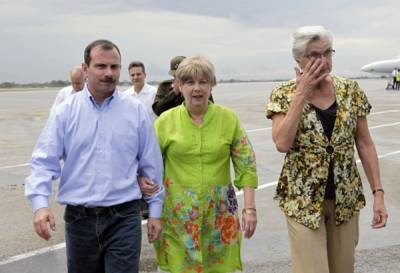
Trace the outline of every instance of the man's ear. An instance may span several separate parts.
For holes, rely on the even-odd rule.
[[[85,79],[87,79],[88,72],[88,68],[89,68],[87,64],[86,63],[82,63],[81,66],[82,70],[84,74]]]

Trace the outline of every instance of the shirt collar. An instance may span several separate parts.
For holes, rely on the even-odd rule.
[[[138,94],[135,90],[133,85],[132,87],[133,93],[134,94],[137,96],[143,95],[148,93],[148,87],[147,89],[148,84],[145,82],[140,92]]]
[[[92,95],[89,91],[87,87],[87,85],[85,85],[85,86],[82,92],[83,92],[85,97],[91,104],[94,108],[100,109],[106,107],[111,107],[112,105],[112,101],[114,101],[118,98],[119,94],[119,92],[116,87],[116,89],[115,89],[111,96],[107,97],[103,102],[101,106],[99,106]]]

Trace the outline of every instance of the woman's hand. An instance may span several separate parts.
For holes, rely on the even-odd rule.
[[[139,186],[141,191],[143,195],[147,195],[150,196],[157,192],[158,191],[160,187],[149,179],[145,177],[141,176],[139,176],[138,179]]]
[[[329,72],[320,73],[322,72],[325,66],[325,64],[321,58],[311,58],[309,62],[308,61],[304,68],[302,72],[298,67],[295,68],[296,74],[296,94],[303,95],[305,99],[308,99],[310,93],[316,86],[320,82],[328,76]]]
[[[384,192],[376,192],[374,195],[373,213],[372,228],[377,229],[385,227],[387,222],[388,216],[388,214],[384,204],[383,193]]]
[[[247,238],[251,238],[253,235],[255,231],[257,223],[257,217],[256,210],[250,209],[244,209],[242,212],[242,229],[244,233],[244,237]]]

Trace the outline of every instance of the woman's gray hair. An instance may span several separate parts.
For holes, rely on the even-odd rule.
[[[304,26],[295,30],[292,40],[292,53],[294,58],[296,62],[300,62],[309,43],[318,40],[327,38],[332,46],[333,41],[331,33],[322,26]]]

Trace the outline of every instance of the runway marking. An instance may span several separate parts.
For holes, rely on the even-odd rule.
[[[0,170],[13,168],[25,166],[29,166],[31,164],[29,163],[24,163],[22,164],[12,165],[8,166],[4,166],[0,167]]]
[[[379,159],[387,157],[393,155],[400,154],[400,150],[396,151],[395,151],[387,153],[382,155],[378,155],[378,157]]]
[[[261,131],[269,130],[273,128],[271,127],[268,127],[264,128],[254,129],[246,130],[247,133],[249,133]]]
[[[369,115],[376,115],[388,113],[393,113],[400,112],[400,110],[388,110],[386,111],[374,112]]]
[[[400,125],[400,122],[394,122],[396,123],[385,124],[374,126],[368,128],[370,129],[375,129],[380,128],[393,126]]]
[[[57,244],[52,246],[43,248],[29,252],[14,256],[11,257],[4,260],[0,261],[0,266],[14,262],[25,259],[30,257],[39,255],[65,248],[65,242],[63,243]]]
[[[56,245],[36,250],[18,255],[7,258],[1,261],[0,262],[0,266],[21,260],[31,257],[43,254],[60,249],[65,248],[65,242]],[[275,181],[260,185],[259,185],[256,191],[271,187],[277,185],[278,181]],[[395,151],[380,155],[377,155],[379,159],[387,157],[394,155],[400,154],[400,150],[396,151]],[[236,192],[237,197],[238,196],[243,195],[243,190]],[[145,225],[147,222],[147,220],[142,220],[142,225]],[[358,158],[355,163],[359,163],[361,162]]]

